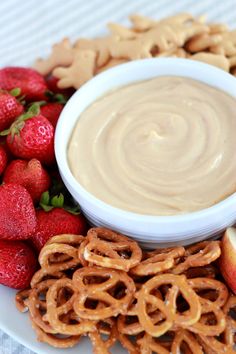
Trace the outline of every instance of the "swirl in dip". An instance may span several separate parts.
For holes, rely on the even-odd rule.
[[[74,176],[85,189],[101,200],[113,206],[126,210],[142,214],[157,215],[173,215],[191,212],[209,207],[235,192],[236,188],[236,100],[224,92],[197,81],[188,78],[163,76],[154,79],[128,85],[109,92],[91,105],[81,114],[73,131],[68,147],[68,159],[70,168]]]

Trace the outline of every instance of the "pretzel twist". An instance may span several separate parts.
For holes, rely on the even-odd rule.
[[[91,321],[85,320],[81,321],[78,317],[74,316],[74,321],[76,318],[76,324],[68,324],[64,322],[60,319],[60,316],[68,314],[73,308],[73,304],[75,300],[75,297],[80,296],[76,292],[73,285],[72,280],[66,278],[62,278],[54,282],[54,283],[50,288],[47,293],[46,297],[47,307],[47,319],[52,327],[59,333],[70,335],[78,335],[85,334],[92,331],[96,331],[96,325]],[[64,290],[69,288],[73,293],[69,299],[66,299],[59,307],[57,304],[60,291]]]
[[[205,241],[192,246],[186,249],[184,258],[185,257],[184,261],[177,264],[175,268],[173,268],[172,273],[175,274],[179,274],[183,273],[190,268],[195,267],[202,267],[206,265],[208,265],[220,257],[221,251],[219,241]]]
[[[86,261],[93,265],[109,268],[121,270],[128,272],[131,268],[135,266],[141,261],[142,253],[141,249],[135,241],[131,241],[126,237],[113,231],[102,228],[93,228],[89,230],[89,231],[85,242],[79,252]]]
[[[184,255],[185,251],[186,250],[182,247],[175,247],[177,248],[173,248],[159,249],[154,252],[150,252],[145,255],[144,260],[134,267],[131,271],[132,274],[140,276],[147,275],[151,275],[159,273],[172,268],[175,264],[175,260],[179,258]]]
[[[146,282],[141,289],[138,295],[138,302],[137,304],[139,321],[147,333],[157,338],[169,330],[170,330],[174,323],[178,325],[189,326],[195,323],[199,320],[201,312],[201,306],[198,297],[188,284],[185,277],[171,274],[162,274],[154,277]],[[163,315],[164,320],[160,323],[154,324],[150,316],[147,311],[147,304],[149,303],[154,304]],[[168,290],[166,299],[167,299],[166,303],[152,294],[152,290],[164,285],[172,285],[172,287]],[[189,305],[189,310],[182,314],[177,313],[176,302],[177,296],[180,292],[188,303]]]
[[[125,272],[103,268],[93,267],[88,267],[86,268],[78,269],[73,276],[73,283],[75,288],[80,292],[80,296],[75,299],[73,307],[76,313],[82,318],[94,320],[99,320],[118,315],[119,314],[126,313],[127,309],[131,302],[136,289],[133,281]],[[106,305],[102,307],[97,307],[93,309],[86,307],[86,301],[88,299],[102,302]],[[118,285],[121,284],[126,288],[120,298],[116,291],[119,291]],[[93,278],[97,278],[101,280],[98,284],[95,280],[93,284]],[[90,278],[91,282],[87,283],[85,278]],[[108,293],[112,288],[115,293]]]

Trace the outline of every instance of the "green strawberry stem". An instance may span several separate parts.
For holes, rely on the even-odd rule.
[[[54,196],[51,200],[51,202],[52,206],[62,208],[64,204],[64,197],[62,193],[61,193],[58,195]]]
[[[56,100],[54,101],[62,104],[66,104],[67,100],[63,94],[57,93],[59,94],[55,94],[54,99]]]
[[[17,97],[21,94],[21,89],[19,88],[15,88],[13,89],[9,92],[12,96]]]
[[[17,98],[17,101],[23,105],[25,105],[26,101],[25,103],[25,95],[21,95],[20,97],[21,91],[21,89],[19,88],[15,88],[13,89],[9,92],[13,97]]]
[[[48,103],[44,100],[40,101],[34,102],[30,104],[28,109],[31,109],[32,106],[36,104],[40,106],[38,107],[41,107],[47,104]]]
[[[61,193],[57,194],[59,195],[54,195],[54,196],[50,198],[50,196],[49,191],[45,191],[47,192],[42,193],[39,204],[42,209],[47,212],[52,210],[54,208],[62,208],[74,215],[76,215],[80,214],[80,209],[78,205],[74,206],[69,206],[64,203],[65,202],[64,195]]]
[[[19,135],[21,129],[23,128],[24,124],[25,121],[39,114],[40,110],[38,103],[35,103],[31,105],[26,113],[24,113],[17,118],[12,124],[9,129],[3,130],[5,131],[0,132],[0,136],[5,136],[11,134],[12,140],[14,137],[14,135]]]
[[[55,102],[63,104],[66,104],[67,100],[65,96],[63,94],[59,93],[54,94],[52,91],[48,90],[46,92],[46,96],[49,98],[50,102]]]

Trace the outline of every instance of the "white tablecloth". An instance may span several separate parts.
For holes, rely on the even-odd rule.
[[[28,65],[32,63],[36,57],[47,55],[52,44],[67,36],[73,40],[80,36],[91,36],[105,32],[105,25],[107,22],[118,21],[119,23],[128,24],[128,15],[132,13],[138,13],[158,18],[175,13],[184,11],[199,15],[207,13],[208,19],[212,21],[228,23],[230,27],[236,28],[236,0],[141,0],[114,0],[110,1],[100,0],[26,0],[22,1],[18,0],[0,0],[0,66],[9,65]],[[0,330],[0,354],[32,354],[32,352],[20,345]],[[2,305],[0,302],[0,312]]]

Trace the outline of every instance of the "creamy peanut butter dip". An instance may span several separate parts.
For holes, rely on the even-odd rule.
[[[108,204],[126,210],[142,214],[157,215],[175,215],[199,210],[213,205],[236,191],[236,100],[224,92],[197,81],[186,78],[166,76],[128,85],[109,92],[91,105],[81,114],[73,131],[68,147],[68,159],[70,168],[74,176],[87,191]]]

